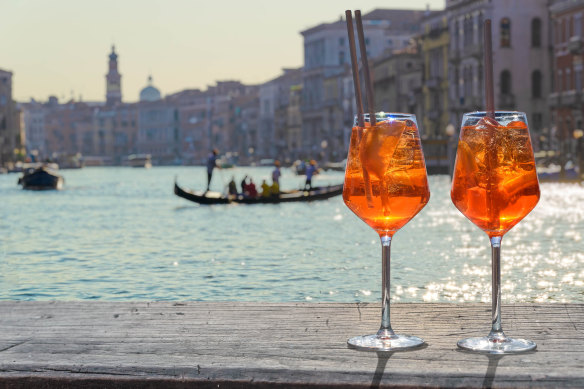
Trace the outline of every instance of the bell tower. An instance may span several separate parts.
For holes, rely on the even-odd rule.
[[[109,70],[106,76],[106,106],[112,106],[121,103],[121,76],[118,71],[118,64],[117,60],[118,56],[115,51],[115,46],[112,45],[112,50],[109,56]]]

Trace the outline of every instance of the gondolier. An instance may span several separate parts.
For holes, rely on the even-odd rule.
[[[207,187],[206,191],[209,191],[212,177],[213,171],[215,167],[219,168],[221,167],[217,165],[217,160],[219,152],[217,148],[214,148],[210,154],[209,155],[207,161],[207,168],[208,180]]]

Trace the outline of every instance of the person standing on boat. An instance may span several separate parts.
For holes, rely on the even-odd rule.
[[[281,175],[280,166],[280,162],[281,161],[277,160],[274,163],[274,169],[272,172],[272,176],[271,195],[274,196],[278,196],[279,194],[279,179]]]
[[[279,179],[281,175],[280,166],[280,161],[278,160],[277,159],[274,163],[274,169],[272,172],[272,181],[273,183],[277,183],[279,186]]]
[[[217,164],[218,155],[219,153],[218,149],[214,148],[210,154],[209,155],[207,161],[207,166],[208,182],[206,191],[209,191],[212,177],[213,171],[215,167],[220,168]]]
[[[312,189],[312,184],[311,179],[312,181],[312,177],[316,172],[316,162],[315,160],[311,160],[309,164],[306,168],[306,172],[304,173],[306,174],[305,189],[309,188],[308,189],[308,190]]]

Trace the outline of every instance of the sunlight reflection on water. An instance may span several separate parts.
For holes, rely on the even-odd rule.
[[[376,234],[345,207],[340,197],[318,203],[247,206],[198,206],[172,195],[173,176],[178,173],[180,183],[187,187],[204,187],[204,168],[163,167],[146,170],[123,168],[90,168],[65,172],[66,186],[64,191],[42,193],[21,191],[16,185],[17,175],[0,175],[0,299],[202,300],[375,302],[380,300],[380,246]],[[444,176],[431,176],[431,198],[427,207],[395,236],[392,245],[392,300],[402,302],[491,302],[490,248],[487,237],[454,208],[449,198],[450,180]],[[584,258],[582,237],[584,224],[584,188],[577,184],[541,184],[542,196],[536,209],[505,236],[502,246],[502,297],[505,302],[583,302]],[[238,168],[217,173],[213,182],[217,190],[234,175],[238,183],[244,174],[251,174],[258,183],[270,174],[269,168]],[[300,187],[303,180],[284,169],[282,188]],[[317,179],[324,184],[342,182],[342,173],[326,173]]]

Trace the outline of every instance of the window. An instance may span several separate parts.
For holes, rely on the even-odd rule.
[[[562,70],[558,70],[557,86],[557,90],[558,92],[562,92],[564,88],[563,87],[563,74]]]
[[[473,22],[471,17],[467,16],[464,21],[463,24],[463,41],[464,47],[466,47],[473,44]]]
[[[571,69],[568,68],[567,70],[566,68],[565,75],[564,90],[572,90],[573,88],[571,76]]]
[[[541,98],[542,96],[542,75],[540,71],[539,70],[535,70],[532,74],[532,98]]]
[[[580,13],[575,15],[574,16],[574,30],[573,35],[576,36],[582,36],[582,14]]]
[[[543,115],[540,113],[534,113],[532,117],[532,126],[529,127],[534,131],[532,132],[537,132],[540,130],[541,130],[543,123]]]
[[[582,84],[582,67],[578,67],[580,68],[575,68],[574,72],[575,80],[575,89],[578,91],[582,90],[583,85]]]
[[[541,19],[537,18],[534,18],[531,23],[531,43],[532,47],[537,48],[541,47]]]
[[[501,72],[500,78],[500,82],[501,94],[504,95],[510,95],[511,93],[511,73],[507,70],[505,70]]]
[[[500,43],[501,47],[511,47],[511,22],[509,18],[504,18],[501,20],[500,27],[500,39],[501,39]]]
[[[342,38],[339,38],[339,46],[344,46],[345,41],[344,38],[340,37]]]
[[[339,57],[339,64],[341,65],[345,63],[345,55],[344,51],[340,51],[338,55]]]

